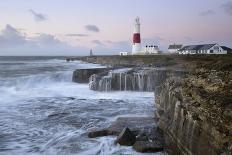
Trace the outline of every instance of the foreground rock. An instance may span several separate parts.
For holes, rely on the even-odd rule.
[[[136,136],[131,132],[129,128],[124,128],[117,138],[116,140],[116,144],[117,143],[124,146],[132,146],[136,141]]]
[[[154,142],[144,141],[136,141],[133,146],[134,149],[138,152],[146,153],[155,152],[159,152],[164,151],[164,147],[163,146],[158,144]]]
[[[90,75],[97,74],[109,71],[110,70],[112,69],[110,68],[92,68],[90,69],[78,69],[73,72],[72,82],[73,80],[73,82],[82,83],[87,83],[89,82],[89,78],[92,76]]]
[[[127,145],[125,146],[136,144],[135,149],[140,152],[144,151],[145,152],[150,152],[148,151],[154,152],[151,150],[159,150],[153,148],[160,148],[161,151],[164,148],[165,144],[162,131],[158,129],[156,124],[155,122],[155,118],[149,117],[119,117],[115,122],[111,124],[108,128],[99,130],[99,129],[92,131],[88,133],[88,137],[93,138],[105,136],[113,135],[118,137],[116,141],[117,142],[121,145]],[[142,145],[139,149],[137,146],[136,142],[139,142],[137,141],[144,142],[145,145]],[[131,129],[130,130],[129,132],[127,128]],[[133,139],[135,135],[136,139]]]
[[[108,128],[104,129],[97,129],[88,133],[88,135],[91,139],[92,138],[111,135],[118,136],[124,128],[129,128],[133,134],[138,135],[142,133],[146,133],[146,135],[153,135],[152,130],[156,129],[157,125],[155,123],[154,118],[150,117],[119,117],[116,121],[111,124]]]

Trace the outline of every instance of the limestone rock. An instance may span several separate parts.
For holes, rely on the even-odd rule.
[[[109,135],[108,130],[101,130],[97,131],[93,131],[88,133],[88,137],[90,138],[94,138],[99,137],[108,136]]]
[[[97,74],[109,71],[112,68],[93,68],[89,69],[78,69],[73,72],[72,82],[73,80],[73,82],[82,83],[88,83],[89,81],[90,76],[94,74]]]
[[[147,141],[136,141],[133,146],[134,149],[138,152],[146,153],[153,152],[160,152],[164,150],[163,146],[157,145],[156,143]]]
[[[223,152],[230,154],[232,146],[230,142],[232,141],[232,133],[231,135],[232,123],[231,121],[232,115],[227,112],[231,110],[231,102],[232,104],[231,92],[232,84],[228,81],[232,81],[232,77],[230,75],[231,71],[209,70],[206,68],[202,68],[192,73],[191,73],[184,78],[172,77],[168,77],[162,86],[158,87],[155,92],[156,105],[157,109],[156,113],[158,118],[158,126],[166,133],[165,138],[168,143],[170,150],[169,154],[206,154],[217,155]]]
[[[117,143],[124,146],[131,146],[135,143],[136,139],[136,136],[131,132],[129,128],[124,128],[117,138],[116,143]]]

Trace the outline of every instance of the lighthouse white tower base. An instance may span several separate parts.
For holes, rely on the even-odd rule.
[[[134,55],[138,54],[141,50],[141,43],[133,43],[132,48],[132,54]]]

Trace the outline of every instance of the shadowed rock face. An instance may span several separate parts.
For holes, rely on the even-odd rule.
[[[136,136],[131,132],[129,128],[124,128],[117,138],[116,140],[116,144],[117,143],[124,146],[131,146],[135,143],[136,139]]]
[[[186,78],[179,78],[175,76],[169,77],[161,86],[157,87],[155,92],[156,106],[157,110],[156,114],[159,119],[158,124],[161,129],[166,133],[166,137],[170,150],[169,154],[194,154],[198,155],[205,154],[215,155],[222,154],[232,154],[232,135],[231,131],[232,127],[231,98],[228,92],[231,92],[232,81],[231,78],[231,72],[209,71],[203,69],[190,75]]]
[[[96,74],[91,76],[89,85],[91,90],[102,91],[145,91],[150,92],[154,91],[155,87],[156,86],[163,82],[166,78],[172,71],[164,69],[150,68],[136,68],[132,69],[126,68],[127,69],[114,70],[110,72],[106,75],[102,74]],[[175,71],[176,74],[181,74],[185,71]]]
[[[89,78],[92,76],[90,75],[97,74],[109,71],[111,69],[109,68],[93,68],[91,69],[78,69],[73,72],[72,82],[73,80],[73,82],[82,83],[87,83],[89,82]]]

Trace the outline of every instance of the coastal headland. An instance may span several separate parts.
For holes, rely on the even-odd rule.
[[[101,64],[110,67],[110,70],[121,68],[121,72],[105,70],[101,72],[97,72],[92,75],[87,74],[81,77],[89,79],[90,89],[101,91],[119,90],[122,91],[126,90],[139,91],[154,91],[154,102],[156,109],[154,119],[146,119],[146,121],[150,121],[157,124],[157,129],[160,129],[164,133],[165,145],[162,145],[166,153],[171,154],[209,154],[213,155],[224,154],[232,154],[232,62],[232,55],[152,55],[144,56],[100,56],[78,57],[67,58],[67,61],[72,61],[79,60],[88,62]],[[137,150],[143,152],[147,147],[149,152],[153,149],[151,145],[157,145],[154,142],[157,138],[151,143],[147,144],[147,140],[151,134],[149,133],[144,140],[137,140],[133,147]],[[90,133],[90,137],[94,137],[110,135],[114,135],[121,136],[120,132],[110,128],[99,131]],[[142,144],[146,143],[142,149],[138,147],[138,143]],[[123,127],[128,127],[124,120]],[[159,133],[155,130],[152,130],[155,134]],[[135,126],[136,122],[132,128],[132,133]],[[137,138],[140,135],[136,134]]]

